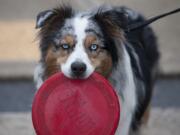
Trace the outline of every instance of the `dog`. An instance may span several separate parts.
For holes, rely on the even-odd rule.
[[[151,27],[148,26],[128,33],[125,30],[129,25],[147,20],[141,14],[133,10],[123,6],[115,7],[107,6],[103,6],[82,12],[75,11],[71,6],[61,5],[59,7],[41,12],[37,16],[36,26],[39,30],[40,48],[41,56],[40,60],[35,70],[34,77],[36,83],[37,89],[41,86],[44,81],[57,72],[62,72],[67,77],[73,79],[87,79],[94,71],[104,76],[111,83],[119,97],[121,109],[121,115],[117,130],[116,131],[116,135],[127,135],[137,133],[139,132],[143,124],[147,121],[150,108],[150,103],[152,95],[154,81],[155,81],[158,62],[159,58],[159,54],[156,36]]]

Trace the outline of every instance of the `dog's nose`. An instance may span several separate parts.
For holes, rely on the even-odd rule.
[[[81,62],[75,62],[71,64],[71,69],[74,75],[79,76],[81,76],[86,70],[86,64],[85,64]]]

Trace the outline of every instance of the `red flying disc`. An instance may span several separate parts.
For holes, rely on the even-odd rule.
[[[33,102],[32,111],[32,118],[34,127],[37,135],[114,135],[118,125],[120,113],[120,110],[118,98],[115,92],[107,80],[103,77],[97,73],[93,73],[89,78],[85,79],[69,79],[65,77],[62,73],[57,73],[51,77],[47,80],[45,82],[41,87],[36,94]]]

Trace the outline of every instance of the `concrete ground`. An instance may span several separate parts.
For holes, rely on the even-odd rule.
[[[31,119],[31,105],[35,91],[34,85],[33,85],[32,81],[24,80],[14,81],[1,81],[0,84],[0,135],[35,135]],[[150,121],[143,131],[143,135],[179,135],[180,131],[180,96],[179,92],[180,88],[180,79],[162,79],[158,80],[156,84],[152,101],[152,108],[150,117]]]
[[[179,126],[180,128],[180,109],[167,109],[153,108],[151,112],[151,117],[148,125],[144,128],[143,127],[142,135],[179,135],[180,131]],[[31,113],[29,112],[23,112],[25,113],[19,112],[14,113],[10,112],[12,113],[0,113],[0,134],[3,135],[35,135],[34,129],[32,123],[31,117]]]

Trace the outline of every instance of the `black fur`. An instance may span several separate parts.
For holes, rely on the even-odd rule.
[[[142,90],[144,89],[136,89],[138,96],[137,98],[138,102],[137,109],[135,113],[134,119],[132,124],[132,128],[135,130],[139,127],[137,127],[141,122],[141,118],[146,110],[148,106],[150,103],[152,95],[152,88],[154,80],[155,79],[152,72],[153,72],[154,68],[156,65],[158,61],[159,57],[159,55],[156,37],[152,29],[148,26],[149,27],[142,28],[138,30],[128,33],[127,33],[126,37],[128,41],[130,46],[134,49],[135,52],[138,56],[140,64],[140,69],[141,67],[142,74],[139,73],[137,69],[137,64],[136,66],[137,61],[134,58],[132,54],[131,49],[128,49],[128,45],[127,48],[128,52],[131,58],[131,61],[133,69],[135,76],[145,84],[145,91]],[[145,21],[145,20],[140,14],[139,16],[136,20],[132,20],[128,23],[135,23]],[[142,94],[144,93],[145,95]]]
[[[156,37],[152,29],[148,25],[147,27],[141,28],[131,32],[125,33],[125,37],[126,39],[124,43],[127,51],[130,57],[131,63],[133,70],[134,76],[140,81],[144,84],[145,88],[143,89],[139,86],[138,82],[136,83],[137,99],[137,105],[133,119],[131,128],[136,131],[141,123],[142,117],[144,114],[147,108],[150,103],[152,95],[152,91],[153,83],[155,78],[152,74],[155,67],[158,62],[159,57],[159,53],[157,43]],[[134,24],[145,21],[145,18],[140,14],[139,13],[136,19],[135,19],[130,16],[126,16],[129,14],[126,11],[127,7],[116,7],[113,9],[108,11],[102,12],[98,12],[95,16],[94,18],[100,27],[104,35],[104,37],[107,48],[112,56],[114,65],[116,65],[119,57],[118,56],[117,46],[116,48],[114,41],[114,35],[112,35],[112,29],[115,27],[115,29],[121,29],[125,31],[128,25]],[[138,68],[139,68],[137,64],[138,63],[133,54],[134,53],[138,56],[140,64],[140,69],[142,72],[141,74]],[[117,25],[119,28],[116,27]],[[109,22],[110,20],[111,24]]]

